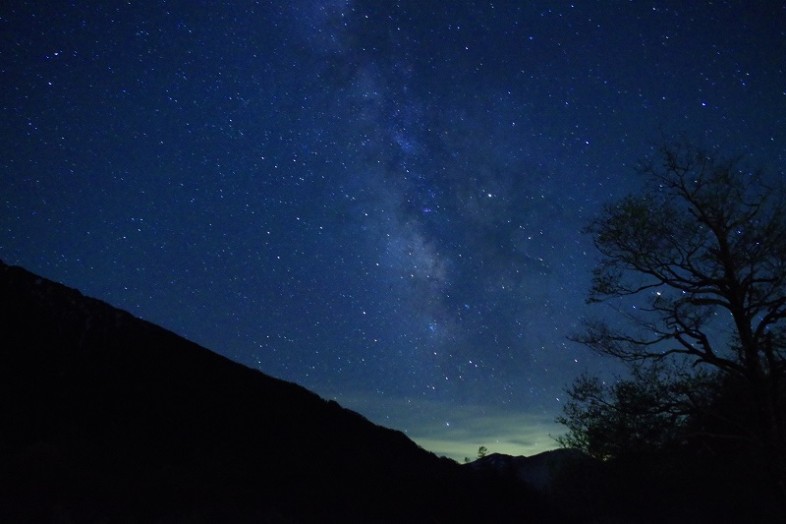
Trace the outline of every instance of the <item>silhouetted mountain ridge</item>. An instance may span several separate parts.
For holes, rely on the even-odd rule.
[[[531,488],[541,493],[547,493],[553,491],[556,485],[563,477],[576,474],[580,472],[584,475],[591,474],[600,475],[602,471],[602,465],[599,461],[576,449],[559,448],[530,456],[514,456],[497,453],[488,454],[468,464],[473,470],[491,472],[515,478]]]
[[[0,521],[122,521],[390,522],[517,521],[537,513],[532,497],[513,484],[480,475],[418,447],[402,433],[374,425],[361,416],[302,388],[233,362],[172,333],[62,285],[0,262],[0,326],[2,337],[0,376]]]

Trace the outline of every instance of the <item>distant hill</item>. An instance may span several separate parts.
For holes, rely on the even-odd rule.
[[[761,468],[746,460],[746,455],[718,454],[706,457],[692,449],[675,448],[647,454],[638,454],[603,462],[574,449],[558,449],[528,457],[499,454],[490,454],[463,466],[473,470],[521,484],[526,488],[538,492],[551,509],[550,514],[559,516],[559,522],[649,524],[712,524],[724,522],[784,523],[783,507],[761,475]]]
[[[513,456],[495,453],[484,456],[468,464],[472,469],[479,471],[493,471],[498,474],[512,476],[539,493],[548,493],[559,487],[562,478],[566,476],[574,476],[580,472],[584,475],[592,474],[601,475],[603,470],[602,464],[598,461],[578,450],[572,449],[557,449],[530,456]]]
[[[0,263],[0,522],[542,522],[546,519],[535,495],[512,482],[479,473],[422,450],[402,433],[374,425],[361,416],[295,385],[244,367],[161,328],[28,271]]]

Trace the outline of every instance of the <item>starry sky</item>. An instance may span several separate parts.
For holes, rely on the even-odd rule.
[[[783,177],[786,130],[786,2],[560,1],[299,0],[295,1],[16,1],[0,5],[0,257],[161,325],[241,363],[304,386],[383,425],[404,431],[426,449],[461,460],[484,445],[491,451],[528,455],[553,447],[565,387],[582,371],[612,375],[619,369],[566,339],[587,315],[604,314],[584,304],[597,254],[580,229],[610,200],[636,190],[641,182],[633,166],[666,140],[681,138],[736,154]]]

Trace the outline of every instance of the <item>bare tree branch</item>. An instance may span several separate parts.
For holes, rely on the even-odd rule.
[[[580,333],[569,337],[594,351],[636,366],[660,370],[668,362],[682,367],[688,375],[669,384],[663,376],[638,374],[639,382],[629,387],[606,390],[586,380],[573,391],[571,413],[581,423],[574,427],[590,432],[592,423],[605,424],[602,417],[625,412],[626,395],[637,396],[637,417],[698,415],[697,406],[705,406],[722,384],[742,384],[755,406],[756,427],[749,431],[777,459],[783,481],[786,475],[786,363],[786,191],[783,186],[764,183],[763,172],[746,169],[739,157],[716,159],[706,151],[683,144],[661,147],[657,158],[642,163],[639,169],[647,185],[643,194],[629,196],[605,206],[599,216],[585,228],[602,257],[594,272],[587,303],[612,303],[619,314],[606,321],[588,320]],[[592,403],[592,417],[580,409],[581,402]],[[646,388],[658,386],[664,397],[647,393]],[[708,370],[715,379],[707,382],[699,369]],[[687,385],[703,384],[697,391]],[[589,433],[580,437],[589,442]]]

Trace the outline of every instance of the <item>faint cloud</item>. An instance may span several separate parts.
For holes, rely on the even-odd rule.
[[[513,410],[507,407],[477,404],[458,406],[445,401],[418,400],[409,398],[377,397],[371,393],[353,395],[338,395],[332,396],[342,405],[360,413],[375,423],[404,432],[421,447],[440,456],[444,456],[460,462],[466,457],[475,458],[479,446],[485,446],[489,453],[502,453],[517,456],[530,456],[559,447],[554,438],[566,430],[554,421],[552,416],[539,411]]]
[[[490,453],[502,453],[516,456],[520,455],[529,456],[558,447],[553,437],[563,432],[563,428],[554,422],[550,417],[540,414],[520,412],[508,414],[469,414],[455,416],[449,425],[437,425],[415,428],[407,434],[420,446],[441,456],[445,456],[461,462],[466,457],[474,458],[477,450],[480,446],[485,446]]]

